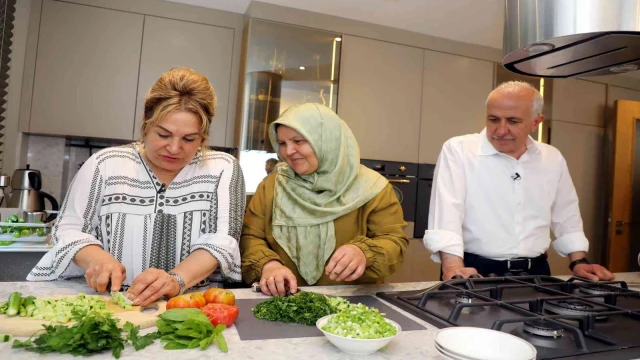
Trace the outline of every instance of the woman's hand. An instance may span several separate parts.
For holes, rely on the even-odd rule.
[[[126,268],[112,256],[105,256],[90,263],[85,272],[85,278],[89,286],[93,289],[101,293],[112,291],[119,291],[123,282],[126,278]],[[111,289],[106,289],[110,281],[111,283]]]
[[[283,265],[278,260],[273,260],[268,262],[263,266],[260,284],[261,291],[266,295],[283,296],[287,294],[287,286],[290,293],[297,293],[297,279],[290,269]]]
[[[145,271],[136,277],[132,283],[126,294],[127,298],[133,301],[133,305],[140,306],[147,306],[161,297],[165,295],[172,297],[177,295],[180,290],[180,286],[176,280],[169,274],[165,271],[160,269],[150,268]]]
[[[344,245],[337,249],[329,261],[329,262],[325,268],[325,273],[329,276],[331,280],[338,281],[354,281],[362,276],[366,267],[366,257],[362,250],[356,246],[348,244],[350,245]]]

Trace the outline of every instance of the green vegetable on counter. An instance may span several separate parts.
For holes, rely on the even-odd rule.
[[[133,307],[130,300],[126,298],[122,292],[110,292],[111,296],[114,303],[115,303],[120,307],[125,310],[129,310],[133,309]]]
[[[155,332],[142,336],[138,335],[139,327],[127,322],[124,326],[124,330],[128,332],[127,339],[122,336],[123,329],[118,327],[118,320],[112,317],[109,311],[101,309],[94,309],[87,311],[74,311],[72,319],[76,322],[70,327],[62,325],[43,325],[46,332],[33,339],[23,341],[15,340],[12,348],[23,348],[29,351],[41,354],[45,353],[56,352],[63,354],[71,354],[75,356],[92,354],[110,350],[115,358],[119,358],[128,340],[133,344],[135,349],[139,350],[151,344],[159,336]]]
[[[84,294],[78,294],[80,295],[56,299],[35,299],[34,302],[35,308],[32,312],[31,316],[36,319],[43,320],[48,320],[53,322],[64,323],[70,322],[75,312],[87,312],[91,310],[106,310],[106,302],[101,299],[101,298],[93,296],[87,296]]]
[[[15,241],[0,241],[0,246],[7,246],[11,245],[15,243]]]
[[[226,325],[222,325],[213,326],[205,314],[198,309],[192,308],[177,308],[171,309],[159,315],[160,319],[156,321],[156,325],[161,336],[161,341],[165,343],[164,349],[170,350],[183,349],[193,349],[198,347],[202,350],[206,349],[215,341],[222,352],[228,352],[227,344],[222,332],[226,329]]]
[[[336,313],[339,307],[346,306],[349,302],[341,298],[337,298],[333,300],[324,295],[311,292],[301,292],[294,295],[283,297],[274,297],[258,304],[252,310],[256,318],[272,321],[279,321],[287,323],[298,323],[306,325],[314,325],[318,319],[324,316]]]
[[[325,331],[340,336],[357,339],[377,339],[392,336],[397,333],[397,329],[385,320],[383,315],[377,309],[368,307],[362,304],[353,305],[331,317],[327,323],[321,328]]]
[[[7,301],[7,306],[6,315],[11,316],[15,316],[19,314],[21,303],[21,293],[19,292],[13,292],[9,297]]]
[[[0,342],[9,342],[11,340],[12,336],[8,334],[0,334]]]

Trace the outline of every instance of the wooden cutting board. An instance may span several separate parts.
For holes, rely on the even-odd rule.
[[[119,319],[119,325],[122,326],[128,321],[135,325],[139,325],[141,329],[148,328],[154,326],[159,315],[166,311],[166,301],[162,300],[157,301],[145,307],[144,309],[139,306],[134,306],[132,310],[125,310],[121,308],[112,301],[110,296],[103,296],[95,295],[94,297],[98,297],[104,300],[107,304],[107,309],[113,312],[113,316]],[[29,337],[37,331],[43,330],[42,324],[52,325],[58,325],[61,323],[53,323],[49,321],[36,319],[28,317],[18,317],[20,316],[10,317],[1,313],[0,318],[0,334],[10,334],[14,336],[22,336]],[[38,299],[52,299],[70,297],[72,296],[53,296],[49,297],[43,297]],[[149,310],[141,312],[146,309],[156,309],[156,311]],[[68,326],[73,323],[67,323]]]

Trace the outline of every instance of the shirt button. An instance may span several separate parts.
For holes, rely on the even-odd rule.
[[[161,207],[165,205],[164,204],[163,202],[159,202],[157,205]]]
[[[159,195],[159,199],[164,200],[165,196],[163,195]]]

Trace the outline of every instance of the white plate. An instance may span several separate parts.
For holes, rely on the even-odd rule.
[[[469,360],[464,358],[456,356],[450,353],[443,349],[436,343],[435,346],[437,352],[444,357],[449,360]]]
[[[537,351],[534,346],[528,342],[513,335],[498,331],[488,329],[469,327],[452,327],[439,330],[435,336],[435,342],[441,349],[455,356],[471,360],[530,360],[535,359]]]

